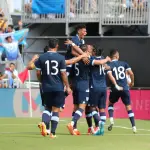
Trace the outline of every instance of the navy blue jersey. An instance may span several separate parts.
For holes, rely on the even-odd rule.
[[[76,86],[75,88],[80,90],[82,91],[86,91],[88,89],[89,91],[89,70],[90,72],[89,67],[89,65],[85,65],[83,61],[79,61],[79,62],[73,65],[74,77],[73,81],[75,86]]]
[[[50,52],[45,53],[39,57],[39,58],[35,63],[36,68],[42,71],[41,79],[43,92],[60,91],[64,91],[64,87],[61,76],[61,72],[66,71],[66,67],[65,60],[64,56],[61,55],[56,52],[52,52],[48,51]]]
[[[90,84],[91,88],[92,88],[97,91],[98,90],[106,89],[107,88],[106,81],[106,74],[105,67],[102,65],[94,65],[94,60],[101,60],[105,58],[101,57],[92,57],[90,61],[91,66],[90,69]]]
[[[79,36],[77,35],[73,37],[71,38],[73,39],[71,39],[73,43],[74,43],[78,46],[80,47],[82,44],[86,44],[85,43],[83,39],[79,39]],[[72,46],[71,45],[67,45],[67,50],[66,59],[72,59],[70,58],[75,57],[71,54],[71,50]]]
[[[108,64],[111,68],[112,74],[116,80],[117,84],[122,87],[125,89],[123,90],[129,90],[129,87],[127,83],[126,72],[126,71],[131,69],[130,67],[126,62],[114,60],[115,61],[113,61]],[[112,87],[113,89],[113,84]]]

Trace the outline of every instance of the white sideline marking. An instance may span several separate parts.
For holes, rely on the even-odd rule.
[[[35,124],[0,124],[0,126],[37,126],[36,122]],[[119,128],[129,130],[133,129],[128,127],[122,126],[115,126],[114,124],[113,128]],[[141,129],[137,128],[137,131],[146,131],[150,132],[150,130],[146,129]],[[59,121],[64,123],[64,124],[70,121],[65,120],[61,120]],[[86,122],[80,121],[79,124],[83,124]],[[110,126],[106,124],[105,126],[107,127]],[[1,131],[0,134],[2,133]],[[150,134],[145,134],[148,135]],[[129,135],[128,133],[127,135]],[[140,135],[139,133],[138,135]],[[113,133],[113,135],[114,135],[114,134]],[[120,135],[120,134],[119,133],[119,135]]]

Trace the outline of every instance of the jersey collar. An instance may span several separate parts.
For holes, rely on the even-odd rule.
[[[115,60],[111,60],[114,61],[119,61],[117,59],[113,59]]]

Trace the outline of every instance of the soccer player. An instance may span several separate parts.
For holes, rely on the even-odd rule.
[[[109,64],[111,68],[111,71],[116,80],[118,85],[122,87],[123,87],[123,91],[116,91],[113,85],[111,86],[111,90],[109,98],[109,103],[108,110],[110,121],[110,126],[108,128],[109,131],[111,131],[114,124],[113,114],[114,110],[114,105],[117,101],[118,103],[119,98],[121,98],[123,103],[125,106],[132,126],[133,133],[136,133],[137,130],[136,129],[135,123],[134,114],[132,110],[131,103],[130,93],[129,90],[129,86],[132,87],[134,86],[134,75],[130,67],[127,63],[123,61],[119,61],[119,52],[116,50],[111,50],[110,52],[110,56],[112,60],[113,61]],[[126,73],[130,76],[131,80],[128,87],[127,79],[126,74]]]
[[[71,135],[77,135],[76,131],[74,130],[74,126],[80,118],[82,115],[89,100],[89,83],[90,79],[89,74],[89,65],[85,65],[83,61],[82,60],[80,61],[74,65],[75,74],[74,81],[74,87],[73,94],[75,95],[74,104],[76,104],[78,107],[72,119],[71,123],[68,124],[67,127]],[[86,52],[89,52],[92,56],[92,49],[90,45],[84,45]],[[106,60],[102,60],[102,64],[107,62]],[[82,49],[83,51],[83,48]]]
[[[46,125],[50,123],[48,122],[51,122],[51,132],[50,136],[51,138],[55,138],[56,137],[55,133],[59,120],[59,114],[60,108],[64,103],[65,98],[64,89],[64,84],[66,87],[66,91],[71,94],[71,90],[69,86],[68,79],[66,73],[66,69],[65,58],[61,55],[57,53],[58,45],[58,39],[50,39],[49,42],[49,51],[40,56],[38,60],[34,62],[34,64],[28,66],[28,68],[32,68],[32,69],[36,68],[42,71],[41,79],[42,83],[42,88],[44,93],[44,98],[47,109],[47,110],[44,111],[42,115],[41,130],[41,134],[44,136],[48,135],[47,134],[46,129]]]
[[[43,88],[45,88],[46,80],[44,83],[43,81],[46,77],[48,75],[43,74],[45,75],[42,75],[42,69],[41,70],[37,70],[37,77],[40,82],[41,82],[41,86],[40,87],[41,93],[42,105],[44,105],[46,110],[43,111],[43,115],[45,113],[47,113],[47,111],[51,112],[52,108],[53,107],[47,106],[47,104],[46,104],[48,100],[47,99],[49,98],[44,96],[46,95]],[[83,53],[83,54],[77,57],[73,58],[69,60],[65,60],[65,64],[67,65],[69,64],[73,64],[79,61],[84,58],[89,57],[89,54],[85,53]],[[38,55],[35,55],[29,63],[28,65],[28,69],[32,70],[33,69],[34,69],[37,62],[34,61],[38,59]],[[46,131],[48,135],[50,132],[49,127],[49,123],[46,123]],[[50,51],[49,50],[46,54],[45,52],[45,58],[46,56],[46,55],[50,54],[50,52],[54,55],[55,53],[53,54],[51,51],[52,48],[50,48]],[[40,128],[42,128],[43,124],[40,123],[38,126]],[[64,103],[62,103],[62,105],[60,107],[60,112],[62,107],[63,108],[64,107]],[[47,79],[51,80],[49,79],[53,80],[53,78],[52,78],[53,76]],[[69,95],[67,94],[69,93],[65,92],[66,95],[65,96]],[[47,70],[44,70],[46,68],[43,68],[43,70],[45,71]],[[43,134],[43,132],[41,129],[41,133]],[[56,54],[59,55],[56,57],[60,58],[58,56],[60,55]],[[35,62],[35,65],[32,63]],[[52,68],[53,69],[54,69],[53,65]],[[55,82],[57,83],[58,82],[54,81]],[[44,59],[43,57],[41,58]],[[45,132],[44,135],[45,137]],[[44,55],[40,55],[42,56]],[[38,63],[37,65],[39,65]],[[56,77],[55,81],[56,79],[57,79]],[[52,82],[51,83],[52,85]]]
[[[107,70],[111,68],[107,66],[106,67],[106,63],[112,60],[108,57],[107,56],[105,60],[102,56],[98,56],[100,57],[94,57],[92,58],[90,64],[91,62],[90,73],[90,87],[91,85],[90,92],[90,98],[89,103],[91,107],[92,111],[92,115],[95,120],[99,123],[99,129],[93,134],[98,135],[103,135],[104,133],[104,125],[106,121],[106,115],[105,111],[106,105],[107,91],[106,78],[106,74],[108,75],[109,79],[110,79],[117,90],[122,90],[122,88],[118,86],[115,79],[112,75],[112,73],[108,71],[108,73],[107,74]],[[96,108],[98,108],[99,116],[96,110]],[[93,130],[91,125],[91,131]]]

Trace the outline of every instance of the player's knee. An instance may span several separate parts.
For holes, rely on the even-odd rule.
[[[131,106],[132,105],[126,105],[126,110],[128,111],[132,109]]]
[[[112,106],[112,108],[114,104],[113,103],[109,101],[108,106]]]
[[[78,105],[74,104],[73,112],[74,110],[74,112],[78,109]]]
[[[101,107],[100,112],[105,112],[105,110],[106,109],[102,108]]]
[[[59,112],[60,110],[60,108],[56,107],[53,106],[52,109],[53,112]]]
[[[91,107],[91,111],[97,111],[96,107]]]
[[[86,106],[86,104],[80,104],[79,107],[80,108],[84,110],[85,110]]]

